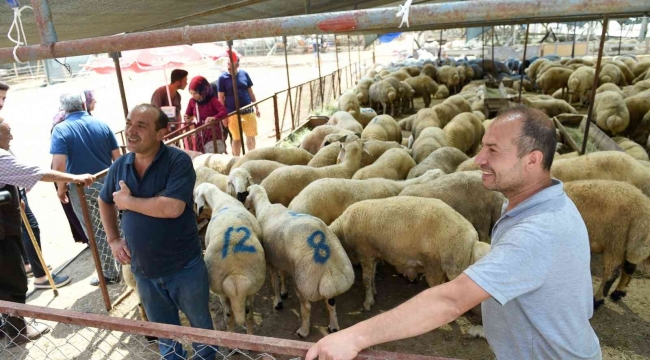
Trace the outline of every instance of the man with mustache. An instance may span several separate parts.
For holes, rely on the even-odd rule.
[[[453,280],[425,291],[394,309],[324,338],[309,350],[306,359],[352,359],[363,349],[377,344],[419,335],[451,322],[478,304],[482,304],[482,314],[487,340],[498,359],[602,359],[599,341],[589,322],[593,312],[589,241],[586,227],[576,207],[564,192],[562,182],[551,178],[550,171],[556,144],[554,123],[543,112],[517,105],[499,114],[483,136],[483,147],[474,160],[483,172],[482,181],[487,189],[502,192],[507,198],[500,218],[492,231],[491,251]]]

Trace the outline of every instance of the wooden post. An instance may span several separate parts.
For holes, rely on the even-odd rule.
[[[602,57],[605,39],[606,37],[608,21],[608,15],[605,15],[603,23],[603,27],[601,36],[599,49],[595,71],[594,80],[594,85],[593,89],[597,89],[599,85],[599,77]],[[584,155],[586,152],[588,137],[592,115],[596,91],[592,91],[588,110],[584,136],[582,147],[580,155]]]

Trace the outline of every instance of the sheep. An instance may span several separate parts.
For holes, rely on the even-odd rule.
[[[437,74],[437,83],[443,84],[447,86],[450,90],[455,89],[460,83],[460,77],[456,68],[449,66],[443,66],[438,69]]]
[[[349,135],[343,139],[339,145],[341,149],[338,156],[339,164],[318,168],[307,166],[295,166],[279,168],[272,172],[261,184],[265,189],[269,196],[269,200],[273,203],[279,203],[287,207],[296,195],[310,183],[321,178],[351,178],[354,174],[361,166],[362,149],[363,145],[362,141],[357,137],[353,135]]]
[[[610,297],[616,302],[627,294],[627,289],[637,264],[640,264],[650,256],[650,206],[649,199],[638,189],[624,182],[603,180],[585,180],[564,183],[564,191],[577,207],[587,227],[591,251],[603,254],[603,280],[594,297],[594,310],[602,305],[613,283],[621,276],[617,287]]]
[[[596,122],[599,128],[607,132],[615,135],[621,133],[628,127],[630,120],[628,109],[625,105],[624,98],[615,92],[606,91],[596,95],[594,102],[592,117],[592,121]]]
[[[627,65],[620,61],[614,60],[609,63],[616,66],[619,68],[621,74],[621,78],[625,81],[625,84],[631,84],[635,77],[634,75]]]
[[[607,91],[612,91],[618,93],[622,97],[625,99],[628,95],[621,90],[617,85],[609,83],[605,83],[605,84],[600,85],[596,91],[596,95],[597,94]]]
[[[523,79],[523,92],[529,92],[533,91],[533,87],[531,82],[527,79]],[[513,89],[519,93],[522,81],[520,80],[515,80],[513,83]]]
[[[528,76],[530,79],[531,83],[535,83],[535,82],[537,78],[537,73],[541,67],[545,65],[551,61],[549,60],[544,58],[540,58],[532,62],[530,66],[525,70],[525,72]]]
[[[569,77],[567,85],[570,92],[572,94],[579,97],[581,103],[586,103],[589,96],[593,90],[594,84],[595,69],[587,67],[583,67],[579,69],[574,71]]]
[[[256,219],[243,205],[211,184],[202,184],[194,190],[194,196],[199,215],[207,204],[219,220],[211,220],[206,230],[206,250],[204,258],[208,272],[210,290],[218,296],[223,308],[224,318],[227,323],[228,331],[234,331],[235,322],[241,327],[245,322],[248,335],[252,335],[254,326],[253,313],[253,304],[254,296],[264,283],[266,269],[265,252],[260,242],[262,234],[261,228]]]
[[[248,194],[247,189],[249,186],[254,184],[253,179],[247,169],[241,168],[237,168],[232,170],[228,176],[227,185],[227,193],[233,197],[237,198],[242,204],[246,198]]]
[[[401,130],[396,121],[391,116],[385,115],[379,115],[370,122],[363,130],[361,134],[361,139],[368,140],[395,141],[401,144],[402,138]]]
[[[399,121],[398,120],[398,125],[401,129],[403,131],[412,131],[412,128],[414,120],[416,116],[417,115],[411,115]]]
[[[568,83],[569,79],[573,72],[573,70],[567,68],[559,67],[555,67],[548,69],[545,73],[541,74],[537,80],[538,87],[541,89],[544,94],[552,95],[556,90],[566,88]]]
[[[393,148],[400,148],[401,145],[393,141],[388,142],[376,140],[366,140],[364,143],[364,150],[362,154],[361,166],[364,167],[373,163],[387,150]],[[308,166],[317,167],[321,167],[335,165],[337,160],[340,149],[340,145],[338,144],[338,140],[336,140],[321,149],[308,164]]]
[[[239,169],[244,169],[248,171],[252,179],[252,183],[256,184],[260,184],[269,174],[278,168],[282,167],[286,167],[287,165],[278,162],[267,160],[252,160],[243,164]]]
[[[398,71],[393,72],[384,77],[382,74],[382,78],[392,77],[397,79],[401,81],[403,81],[406,79],[411,77],[411,75],[407,72],[402,70],[398,70]]]
[[[198,156],[192,160],[194,169],[204,166],[208,167],[224,175],[228,175],[234,164],[238,161],[239,157],[234,157],[230,155],[224,154],[203,154]]]
[[[433,169],[438,169],[447,174],[453,173],[460,164],[468,159],[467,155],[458,149],[453,147],[446,146],[435,150],[431,153],[423,160],[410,170],[407,179],[412,179],[421,176],[426,172]]]
[[[269,160],[279,162],[286,165],[306,165],[314,156],[304,149],[294,148],[267,147],[265,148],[259,148],[249,151],[243,156],[239,158],[232,168],[237,168],[247,161],[254,160]]]
[[[566,182],[580,180],[612,180],[628,182],[641,190],[646,196],[650,196],[650,174],[643,165],[631,156],[624,152],[616,151],[598,151],[587,155],[554,161],[551,167],[551,175],[556,178]]]
[[[205,166],[201,166],[195,170],[196,173],[195,188],[199,185],[205,183],[209,183],[214,185],[218,187],[222,191],[227,191],[228,183],[228,175],[224,175],[215,170]]]
[[[630,120],[628,128],[628,133],[631,139],[644,144],[648,136],[648,132],[650,132],[650,115],[646,115],[650,112],[650,90],[647,90],[638,94],[628,97],[624,100],[630,116]]]
[[[640,61],[636,63],[632,69],[631,69],[635,77],[637,77],[644,73],[650,69],[650,58],[645,58]]]
[[[369,122],[377,116],[377,114],[373,109],[369,108],[361,108],[360,113],[358,120],[361,125],[365,128]]]
[[[565,101],[557,99],[531,99],[526,97],[522,97],[522,103],[528,106],[539,110],[548,115],[546,116],[552,117],[556,116],[560,114],[567,113],[577,114],[578,113],[575,108]]]
[[[638,160],[650,161],[648,154],[644,148],[640,145],[624,137],[617,136],[612,138],[626,153]]]
[[[404,180],[411,168],[417,164],[405,149],[397,148],[386,150],[372,165],[370,165],[362,168],[356,171],[352,178],[355,180],[361,180],[373,178],[382,178],[394,180]]]
[[[320,179],[310,184],[293,199],[288,208],[293,211],[314,216],[322,220],[326,225],[330,225],[337,218],[352,204],[365,200],[386,198],[396,196],[405,188],[412,185],[423,184],[434,180],[445,174],[440,170],[429,170],[419,177],[411,180],[397,181],[380,178],[375,178],[363,180],[337,179]]]
[[[384,69],[385,70],[381,70],[378,74],[379,75],[382,77],[390,75],[392,73],[388,70]]]
[[[303,149],[314,155],[316,154],[323,145],[324,139],[327,135],[334,134],[340,134],[345,135],[350,134],[354,134],[354,132],[335,125],[322,125],[316,127],[304,137],[300,144],[299,148]]]
[[[391,107],[391,115],[394,116],[394,102],[397,98],[397,92],[388,81],[382,80],[372,84],[369,89],[370,100],[371,106],[373,102],[380,103],[383,108],[383,114],[386,114],[386,108],[389,103]]]
[[[399,70],[404,71],[405,71],[412,77],[420,75],[421,71],[419,68],[412,66],[406,66],[408,67],[403,67]]]
[[[485,119],[485,114],[481,111],[472,111],[472,112],[477,118],[483,122],[485,122],[486,118]]]
[[[470,222],[476,230],[480,241],[490,243],[491,230],[500,217],[505,198],[500,192],[492,191],[485,188],[482,183],[482,173],[478,171],[466,171],[445,175],[435,180],[422,184],[407,186],[398,196],[414,196],[439,199],[443,201]]]
[[[403,81],[399,83],[403,87],[404,91],[402,95],[402,104],[401,113],[409,111],[414,108],[413,99],[414,93],[415,95],[415,90],[407,83]]]
[[[340,241],[347,253],[359,261],[362,267],[363,283],[366,289],[364,308],[369,311],[374,303],[376,265],[378,260],[384,260],[397,268],[398,272],[403,273],[412,281],[419,272],[424,272],[429,286],[434,286],[455,278],[465,269],[489,251],[490,245],[478,241],[477,233],[469,222],[441,200],[401,196],[385,199],[361,201],[350,206],[329,227]]]
[[[630,70],[631,71],[637,63],[636,59],[633,58],[628,56],[617,56],[615,59],[615,60],[620,61],[627,65]],[[634,75],[633,71],[632,74]]]
[[[360,105],[366,105],[370,103],[369,90],[370,86],[374,83],[373,77],[369,78],[364,78],[360,79],[356,86],[354,90]]]
[[[393,88],[394,88],[397,94],[396,100],[401,101],[402,98],[405,90],[401,84],[400,80],[394,77],[387,77],[382,80],[389,82]],[[399,106],[398,109],[399,111]]]
[[[475,156],[464,161],[460,164],[458,166],[455,171],[456,172],[464,172],[469,171],[480,170],[480,166],[478,166],[475,162]]]
[[[431,153],[440,148],[448,146],[448,143],[443,129],[434,126],[423,129],[419,136],[412,144],[412,155],[416,164],[418,164],[425,160]]]
[[[449,89],[446,85],[442,84],[444,85],[439,85],[438,90],[435,94],[434,98],[437,99],[444,99],[448,98],[450,94]]]
[[[482,122],[471,112],[463,113],[456,116],[443,128],[448,146],[452,146],[457,148],[466,153],[473,154],[475,153],[482,138],[485,132]]]
[[[443,101],[443,103],[448,104],[452,104],[458,108],[461,113],[464,112],[471,112],[471,106],[467,100],[461,95],[455,95],[450,97]]]
[[[355,92],[351,91],[347,91],[341,95],[338,101],[338,109],[347,112],[354,117],[352,118],[358,119],[360,111],[360,107],[359,100],[357,97]]]
[[[433,64],[425,64],[420,72],[420,75],[424,75],[430,77],[432,80],[436,78],[437,69],[436,68]]]
[[[420,75],[420,76],[409,78],[402,80],[412,87],[414,91],[413,98],[422,97],[424,104],[424,106],[428,108],[431,102],[431,97],[436,93],[438,89],[438,85],[433,79],[428,76]]]
[[[644,80],[639,82],[638,82],[634,85],[632,90],[631,93],[632,96],[640,93],[650,89],[650,80]]]
[[[412,134],[415,140],[425,128],[433,126],[444,128],[456,115],[460,114],[460,110],[454,105],[450,103],[441,103],[429,109],[423,109],[419,110],[413,123]]]
[[[335,298],[349,289],[354,281],[354,274],[351,263],[339,241],[330,229],[319,218],[290,211],[284,206],[270,203],[265,190],[262,186],[254,185],[249,188],[250,195],[247,200],[247,207],[253,210],[262,229],[264,247],[274,292],[274,304],[276,309],[282,309],[282,302],[278,284],[278,274],[288,274],[294,278],[296,292],[301,305],[301,326],[296,333],[303,338],[309,335],[311,302],[325,299],[330,318],[329,331],[334,332],[339,330],[336,313]]]
[[[466,83],[466,78],[467,80],[466,74],[466,70],[465,66],[461,65],[455,67],[459,76],[459,84],[461,85]]]
[[[350,131],[354,133],[360,133],[363,131],[363,127],[350,113],[343,111],[337,111],[332,115],[328,121],[327,125],[333,125],[346,130]]]
[[[599,75],[599,84],[608,83],[612,83],[616,85],[620,85],[623,86],[627,85],[624,77],[620,70],[616,65],[610,64],[604,64],[601,68]]]

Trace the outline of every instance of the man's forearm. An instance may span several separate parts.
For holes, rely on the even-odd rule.
[[[57,186],[62,187],[60,186],[65,186],[66,183],[76,181],[75,175],[70,174],[54,170],[48,170],[45,174],[41,179],[41,181],[52,182],[57,182]]]
[[[117,210],[114,204],[110,204],[106,203],[100,199],[98,199],[101,220],[108,240],[110,242],[120,237],[119,233],[117,217]]]
[[[159,218],[176,218],[181,215],[184,208],[185,203],[179,200],[163,197],[164,196],[149,198],[139,198],[131,196],[128,199],[127,209],[136,212],[152,217]]]
[[[65,172],[66,161],[66,157],[59,155],[53,155],[52,170],[59,175],[64,174]],[[67,189],[66,183],[70,182],[73,180],[61,179],[50,180],[57,182],[57,186],[60,191],[63,191],[63,189]],[[49,180],[44,180],[47,181]]]

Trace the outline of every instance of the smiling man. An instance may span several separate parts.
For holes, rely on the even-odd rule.
[[[399,307],[324,338],[311,348],[305,359],[353,359],[360,350],[381,343],[419,335],[449,323],[473,307],[481,303],[486,336],[491,348],[499,359],[602,359],[599,341],[589,322],[593,311],[589,242],[586,227],[576,207],[564,192],[562,182],[551,178],[550,171],[556,146],[555,129],[552,121],[541,111],[518,106],[500,113],[483,136],[483,147],[475,160],[483,172],[483,184],[487,189],[502,192],[508,199],[492,232],[491,251],[457,278],[422,292]]]
[[[101,217],[113,255],[121,264],[130,264],[141,300],[149,321],[168,324],[180,325],[179,310],[185,314],[193,327],[212,330],[213,326],[209,308],[209,289],[207,271],[203,258],[193,206],[193,189],[196,177],[190,157],[180,149],[166,146],[162,141],[167,132],[168,118],[161,110],[150,104],[143,104],[136,107],[128,114],[125,131],[129,153],[119,159],[110,167],[99,201]],[[160,338],[159,346],[162,357],[167,360],[183,359],[188,358],[180,342]],[[193,344],[198,359],[214,359],[215,349],[199,344]],[[117,208],[124,211],[121,224],[125,238],[121,238],[117,227]]]

